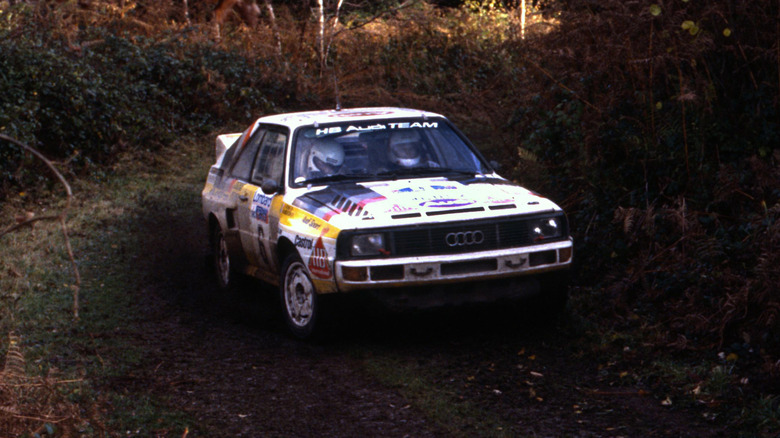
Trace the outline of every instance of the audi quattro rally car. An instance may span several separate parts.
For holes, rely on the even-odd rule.
[[[364,292],[411,306],[490,300],[506,296],[537,296],[558,304],[565,303],[566,288],[557,281],[572,263],[572,243],[565,214],[554,202],[500,177],[461,133],[443,115],[417,110],[393,108],[363,108],[273,115],[260,118],[242,133],[221,135],[216,141],[216,162],[211,166],[202,195],[203,214],[207,219],[219,286],[228,289],[238,273],[251,275],[279,287],[285,321],[295,336],[311,336],[319,318],[321,295],[339,292]],[[467,287],[477,280],[482,287]]]

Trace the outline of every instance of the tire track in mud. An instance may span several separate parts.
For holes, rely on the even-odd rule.
[[[199,422],[191,427],[189,436],[264,437],[315,436],[437,437],[449,435],[432,424],[397,392],[374,381],[362,372],[348,351],[333,345],[304,343],[288,338],[278,312],[279,303],[273,291],[250,279],[245,280],[237,292],[229,296],[219,295],[207,258],[206,224],[199,216],[198,199],[192,199],[192,215],[184,217],[151,199],[146,199],[135,228],[148,251],[136,267],[146,283],[141,299],[147,315],[136,340],[150,357],[145,368],[133,371],[129,387],[146,391],[169,402],[170,408],[184,410]]]
[[[603,437],[636,436],[713,437],[727,434],[702,420],[701,412],[667,409],[645,387],[614,388],[601,369],[601,362],[586,350],[577,326],[538,325],[531,313],[503,304],[425,313],[389,313],[351,301],[333,313],[332,336],[320,344],[299,342],[287,336],[278,309],[279,304],[274,291],[250,279],[233,295],[220,297],[208,266],[205,222],[199,216],[199,197],[193,196],[186,214],[181,214],[154,200],[145,202],[133,231],[149,250],[136,267],[146,286],[140,295],[146,318],[135,340],[149,355],[144,367],[133,371],[123,385],[158,397],[197,420],[187,436],[230,437],[281,437],[358,436],[387,437],[505,436],[510,435]],[[458,425],[437,425],[395,388],[387,387],[366,372],[358,352],[364,350],[394,358],[448,392],[458,401],[493,415],[506,428],[493,431],[475,430],[473,421]]]

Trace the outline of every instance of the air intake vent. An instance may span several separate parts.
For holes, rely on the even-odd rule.
[[[433,211],[425,213],[428,216],[436,216],[452,214],[461,213],[473,212],[477,212],[484,211],[484,207],[473,207],[469,208],[455,209],[450,209],[438,211]]]
[[[400,219],[415,218],[423,216],[419,213],[414,212],[416,213],[411,213],[397,214],[390,216],[394,219]]]
[[[365,212],[362,206],[358,204],[353,202],[347,198],[339,195],[338,195],[332,200],[331,204],[334,208],[344,214],[351,216],[359,216]]]

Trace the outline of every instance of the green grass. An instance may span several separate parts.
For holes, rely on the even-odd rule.
[[[54,371],[58,381],[72,381],[58,386],[63,401],[73,403],[81,407],[80,424],[74,431],[88,434],[105,426],[110,433],[129,433],[140,436],[181,436],[195,422],[182,413],[170,410],[163,401],[132,390],[116,392],[103,384],[126,374],[148,359],[142,345],[134,342],[133,334],[139,332],[142,312],[138,312],[138,298],[143,279],[137,276],[133,266],[146,251],[137,220],[145,200],[152,196],[176,213],[191,208],[191,193],[198,193],[202,185],[203,168],[209,157],[199,150],[203,141],[189,141],[190,146],[179,145],[156,157],[154,168],[134,160],[125,161],[110,181],[77,181],[74,185],[74,203],[66,221],[82,282],[79,289],[79,320],[73,318],[73,294],[75,279],[65,248],[61,230],[56,222],[38,222],[33,229],[22,229],[2,237],[0,252],[0,357],[4,357],[8,347],[6,335],[13,332],[20,336],[27,374],[31,378],[41,378]],[[5,218],[24,210],[49,214],[62,208],[63,202],[55,194],[46,200],[14,199],[2,206]]]
[[[396,389],[418,409],[439,426],[455,437],[489,436],[493,437],[516,436],[509,425],[504,424],[498,416],[461,397],[456,390],[436,382],[435,377],[428,372],[428,368],[388,352],[368,351],[361,354],[363,366],[367,373],[385,385]]]

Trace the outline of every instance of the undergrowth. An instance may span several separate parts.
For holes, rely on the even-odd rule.
[[[465,2],[462,8],[439,8],[423,2],[375,17],[359,10],[343,15],[329,36],[331,49],[325,63],[318,59],[316,25],[309,9],[277,4],[274,23],[265,11],[257,27],[248,28],[232,15],[217,40],[202,10],[188,26],[177,6],[140,2],[120,9],[111,1],[93,1],[87,10],[77,2],[0,5],[0,132],[31,144],[55,160],[71,176],[108,181],[120,155],[149,157],[166,148],[179,136],[248,124],[255,116],[280,111],[335,107],[338,96],[343,106],[396,105],[435,110],[451,117],[489,158],[499,162],[503,174],[552,197],[567,210],[576,242],[576,289],[581,312],[590,312],[600,332],[625,331],[664,351],[723,353],[736,359],[734,367],[755,377],[766,419],[744,420],[776,427],[776,397],[780,372],[780,270],[780,162],[778,112],[777,3],[766,0],[751,2],[541,1],[523,38],[518,30],[518,13],[499,2]],[[0,200],[45,193],[50,181],[32,158],[5,144],[0,149]],[[278,29],[280,53],[274,43],[274,29]]]

